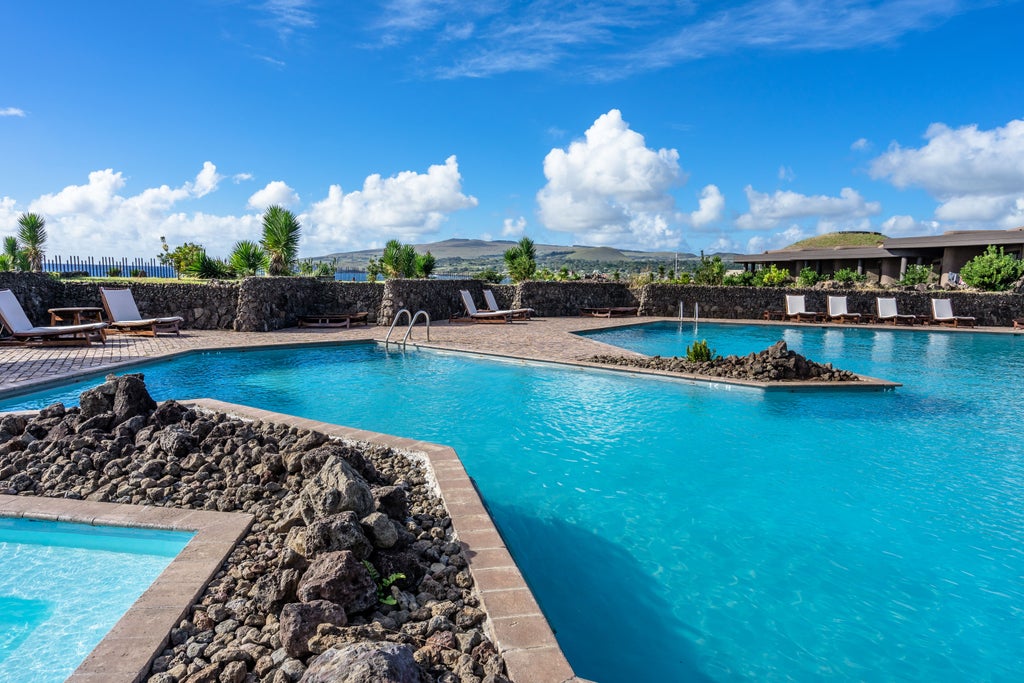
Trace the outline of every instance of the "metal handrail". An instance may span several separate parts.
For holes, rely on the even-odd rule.
[[[397,324],[403,313],[410,318],[410,327],[412,320],[412,314],[408,309],[404,308],[397,312],[385,339],[385,348],[387,348],[391,335],[394,329]]]
[[[412,335],[413,327],[418,319],[422,316],[424,317],[426,324],[426,340],[430,342],[430,315],[424,310],[419,310],[411,319],[405,335],[402,341],[403,349],[404,349],[407,341]]]

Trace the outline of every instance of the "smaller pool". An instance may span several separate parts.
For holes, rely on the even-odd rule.
[[[65,680],[191,539],[194,533],[55,522],[16,518],[0,518],[0,681],[21,680],[40,682]]]

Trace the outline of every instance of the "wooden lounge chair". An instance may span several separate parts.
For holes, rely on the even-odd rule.
[[[848,323],[858,323],[862,322],[863,318],[862,314],[849,312],[847,302],[847,296],[830,296],[827,297],[827,308],[828,320],[833,322]]]
[[[956,327],[965,326],[974,328],[977,318],[969,316],[957,316],[953,315],[951,303],[949,299],[931,299],[932,313],[932,322],[938,324]]]
[[[785,319],[790,320],[816,322],[824,319],[823,313],[806,310],[805,298],[804,295],[785,295],[785,308],[786,306]]]
[[[105,343],[104,330],[108,324],[103,322],[62,326],[33,326],[12,291],[4,288],[0,293],[0,326],[8,331],[12,340],[19,343],[36,343],[48,345],[62,345],[89,346],[94,340]]]
[[[110,331],[145,336],[155,336],[160,332],[179,334],[179,325],[185,320],[179,316],[152,318],[143,318],[129,289],[111,289],[99,287],[100,296],[109,321]]]
[[[298,327],[319,327],[348,328],[357,324],[368,325],[368,312],[359,312],[357,313],[333,313],[315,314],[299,316]]]
[[[580,315],[588,317],[607,317],[605,318],[635,316],[639,315],[639,307],[588,307],[580,309]]]
[[[902,314],[898,313],[896,299],[892,297],[888,298],[878,297],[876,299],[878,321],[884,323],[891,323],[895,325],[902,323],[910,325],[915,325],[918,316],[910,314]]]
[[[512,321],[513,312],[507,310],[481,311],[477,309],[473,300],[472,296],[468,290],[460,290],[460,292],[467,315],[472,322],[483,323],[508,323]]]
[[[497,303],[492,290],[484,288],[483,293],[487,307],[486,311],[496,311],[501,310]],[[517,309],[509,309],[513,314],[513,319],[525,320],[529,320],[535,311],[531,308],[521,308]]]
[[[1020,318],[1016,319],[1013,319],[1013,329],[1024,329],[1024,318]]]

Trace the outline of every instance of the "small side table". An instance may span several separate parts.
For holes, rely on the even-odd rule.
[[[103,322],[103,315],[104,309],[99,307],[64,307],[47,309],[50,315],[50,322],[51,326],[56,326],[59,324],[71,324],[76,325],[97,322]]]
[[[58,326],[64,324],[77,325],[98,322],[103,322],[104,309],[100,307],[62,307],[48,309],[51,326]],[[105,345],[105,335],[103,329],[85,333],[86,339],[99,342]]]

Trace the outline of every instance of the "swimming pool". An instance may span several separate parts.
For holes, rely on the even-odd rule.
[[[900,391],[883,393],[774,394],[530,363],[500,362],[463,355],[434,353],[387,354],[373,345],[198,354],[143,368],[155,399],[207,396],[306,417],[454,445],[479,487],[577,673],[599,681],[815,678],[948,680],[1008,678],[1024,667],[1022,560],[1022,466],[1016,426],[1024,366],[1024,339],[931,332],[703,326],[698,333],[720,352],[759,350],[781,337],[813,359],[904,383]],[[641,344],[681,333],[677,326],[632,331]],[[0,410],[44,405],[56,394],[5,401]]]
[[[64,681],[189,541],[193,533],[114,527],[0,517],[0,681]]]

